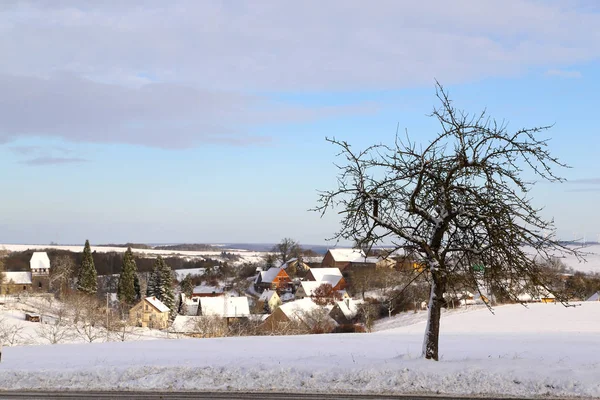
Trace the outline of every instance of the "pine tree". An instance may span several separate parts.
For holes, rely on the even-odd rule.
[[[161,296],[159,288],[160,286],[160,273],[159,269],[160,265],[157,258],[155,262],[148,278],[146,296],[151,297],[157,297],[159,300]]]
[[[117,295],[119,300],[124,303],[133,304],[136,299],[136,292],[135,283],[137,272],[137,268],[131,248],[129,246],[124,255],[122,270],[119,278]]]
[[[159,279],[157,280],[159,284],[158,289],[160,295],[156,297],[166,305],[170,310],[170,316],[172,320],[176,315],[176,304],[173,289],[172,283],[173,281],[171,268],[164,261],[160,255],[156,261],[155,266],[157,266],[158,273]]]
[[[86,240],[83,253],[82,263],[79,270],[78,281],[78,290],[87,294],[95,294],[97,291],[97,272],[94,263],[89,242],[89,240]]]
[[[187,274],[180,284],[182,294],[183,292],[187,297],[191,297],[193,290],[194,286],[191,274]]]

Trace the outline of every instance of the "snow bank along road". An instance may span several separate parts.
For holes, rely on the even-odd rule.
[[[80,392],[0,392],[0,399],[30,399],[49,400],[80,399],[103,400],[119,399],[138,400],[171,399],[219,399],[242,400],[316,400],[320,399],[333,400],[462,400],[476,399],[497,400],[506,400],[506,398],[480,397],[469,398],[464,396],[457,397],[437,396],[385,395],[353,394],[329,394],[323,393],[315,394],[299,393],[243,392],[87,392]],[[532,398],[529,400],[539,400],[539,398]],[[519,398],[525,400],[529,399]]]
[[[440,345],[441,362],[431,362],[420,358],[424,322],[403,326],[388,324],[389,329],[372,334],[356,334],[190,339],[10,347],[4,348],[0,365],[0,390],[27,390],[168,391],[239,391],[324,393],[437,394],[461,397],[479,396],[500,397],[600,397],[600,302],[588,302],[574,308],[565,308],[559,305],[537,304],[525,308],[519,305],[497,307],[494,316],[485,310],[443,316]]]

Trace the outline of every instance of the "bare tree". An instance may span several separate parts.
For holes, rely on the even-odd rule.
[[[16,324],[12,324],[7,321],[3,318],[0,318],[0,349],[2,345],[8,346],[12,346],[22,344],[26,344],[27,340],[23,333],[23,327]]]
[[[77,293],[68,299],[67,303],[70,307],[73,317],[73,325],[78,336],[87,342],[91,343],[106,337],[106,330],[102,329],[106,322],[104,322],[106,316],[98,299],[92,296]]]
[[[543,278],[532,265],[533,256],[540,254],[546,259],[554,250],[580,254],[563,246],[555,239],[553,222],[544,220],[527,195],[534,182],[523,179],[524,172],[531,178],[553,182],[563,181],[552,169],[567,166],[549,153],[547,139],[537,139],[550,127],[538,127],[510,132],[507,125],[489,118],[484,112],[474,115],[455,109],[443,88],[437,84],[437,95],[442,105],[431,114],[439,122],[440,132],[430,143],[420,146],[397,135],[393,145],[375,145],[356,152],[346,141],[327,139],[341,149],[340,155],[346,160],[339,167],[338,188],[321,193],[317,210],[323,213],[330,209],[340,209],[343,216],[336,238],[352,241],[362,248],[382,244],[414,254],[430,278],[429,317],[424,339],[423,356],[437,361],[441,310],[449,279],[456,273],[465,273],[476,285],[479,281],[473,265],[482,265],[487,278],[514,297],[506,283],[517,278],[544,285]]]
[[[283,238],[281,242],[273,247],[272,252],[274,252],[281,263],[285,263],[293,258],[300,258],[302,250],[300,244],[296,241],[290,238]]]
[[[317,305],[321,306],[334,305],[337,301],[341,300],[342,295],[341,297],[340,293],[333,289],[332,285],[328,283],[323,283],[314,289],[312,296],[313,300]]]
[[[43,307],[40,311],[41,317],[41,321],[37,329],[38,336],[46,340],[51,344],[55,344],[70,340],[73,336],[73,326],[68,317],[70,312],[70,308],[63,303],[53,302],[49,307]]]
[[[55,291],[61,299],[74,286],[76,278],[75,274],[76,266],[74,260],[70,257],[66,255],[59,255],[54,261],[51,269],[51,273],[49,278],[50,290]]]
[[[369,302],[364,302],[358,305],[357,319],[364,324],[365,328],[366,328],[367,332],[371,332],[375,321],[379,318],[379,309],[377,305]]]

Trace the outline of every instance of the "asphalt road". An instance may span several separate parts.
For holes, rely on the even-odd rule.
[[[166,399],[220,399],[243,400],[288,400],[292,399],[309,400],[325,399],[330,400],[456,400],[460,399],[487,400],[504,400],[512,398],[488,397],[451,397],[439,395],[390,395],[368,394],[334,394],[286,393],[260,392],[195,392],[121,391],[72,391],[64,392],[42,391],[0,391],[0,399],[13,399],[17,400],[30,399],[52,400],[57,399],[87,399],[98,400],[121,399],[151,400]]]

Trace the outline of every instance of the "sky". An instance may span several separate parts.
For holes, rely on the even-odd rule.
[[[327,136],[345,140],[357,149],[373,144],[393,142],[397,126],[417,142],[427,142],[436,132],[436,124],[428,115],[436,104],[435,80],[444,85],[457,107],[476,113],[486,108],[490,116],[509,122],[509,129],[554,124],[549,132],[551,152],[572,167],[559,172],[569,181],[563,184],[537,183],[531,194],[535,205],[543,207],[542,216],[555,221],[560,239],[600,240],[600,156],[599,100],[600,86],[600,5],[595,1],[469,0],[422,2],[335,0],[276,1],[85,1],[65,0],[3,1],[0,5],[0,243],[100,243],[139,242],[152,243],[207,242],[273,243],[287,236],[306,244],[322,244],[338,230],[338,216],[335,212],[322,216],[309,210],[317,206],[318,190],[334,189],[336,182],[336,149],[324,140]]]

